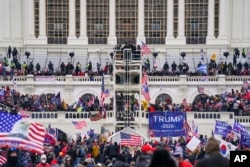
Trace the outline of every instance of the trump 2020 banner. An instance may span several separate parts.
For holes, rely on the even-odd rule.
[[[239,123],[238,122],[234,122],[233,129],[233,131],[239,134],[241,134],[241,132],[247,132],[247,128]]]
[[[242,132],[241,134],[240,143],[241,146],[249,147],[250,145],[250,133],[246,132]]]
[[[150,113],[149,114],[149,131],[151,131],[154,135],[156,137],[167,136],[171,137],[184,136],[185,134],[184,121],[185,123],[185,112],[152,112]]]
[[[219,135],[226,136],[229,134],[227,133],[231,133],[232,129],[231,125],[228,124],[228,123],[216,120],[215,128],[214,133]]]

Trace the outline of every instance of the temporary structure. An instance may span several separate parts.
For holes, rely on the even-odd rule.
[[[108,141],[112,141],[113,144],[115,142],[120,143],[121,137],[121,132],[131,135],[141,136],[142,138],[143,143],[142,144],[148,141],[147,138],[142,135],[142,134],[135,130],[129,127],[124,128],[123,130],[119,131],[112,135],[106,140]]]

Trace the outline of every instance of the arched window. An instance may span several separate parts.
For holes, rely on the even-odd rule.
[[[172,99],[170,95],[166,94],[160,94],[160,95],[156,97],[155,104],[171,104],[172,103]]]
[[[80,97],[83,102],[87,102],[93,98],[93,96],[96,97],[92,94],[86,93],[88,94],[85,94]]]

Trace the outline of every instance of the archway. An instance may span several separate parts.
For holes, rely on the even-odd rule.
[[[81,98],[83,102],[86,102],[92,99],[93,96],[96,97],[92,94],[88,93],[83,95],[79,98]]]
[[[164,93],[159,95],[158,95],[155,100],[155,104],[172,104],[173,101],[170,95]]]
[[[205,101],[210,97],[206,94],[198,94],[194,99],[194,101],[192,103],[193,105],[197,102],[199,101],[203,103],[207,102]]]

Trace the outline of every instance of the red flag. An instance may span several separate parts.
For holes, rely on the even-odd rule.
[[[151,53],[151,50],[148,46],[148,45],[143,42],[142,41],[141,49],[141,53],[143,57],[145,55]]]

